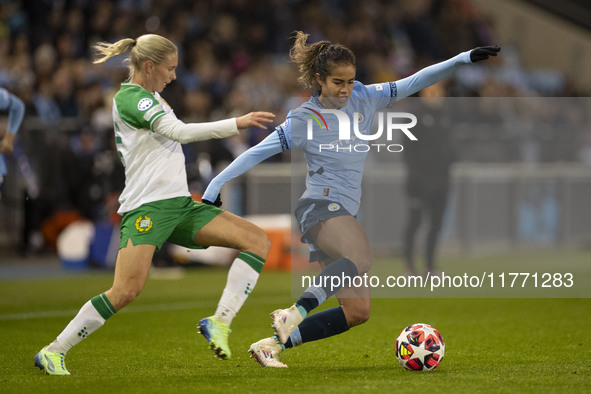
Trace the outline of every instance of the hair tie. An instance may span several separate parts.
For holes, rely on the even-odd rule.
[[[138,42],[134,39],[131,45],[131,48],[135,47],[137,43]]]

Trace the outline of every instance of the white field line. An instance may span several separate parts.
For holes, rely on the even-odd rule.
[[[211,302],[201,301],[191,301],[187,302],[164,303],[145,305],[131,305],[117,313],[141,313],[157,311],[171,311],[186,310],[204,308],[214,308],[215,304]],[[70,309],[68,310],[58,310],[18,313],[0,314],[0,321],[19,320],[60,317],[69,316],[74,317],[78,312],[78,310]],[[250,301],[258,304],[269,305],[278,304],[278,297],[267,297],[263,298],[257,298]],[[291,302],[288,298],[290,294],[286,294],[286,299],[284,303],[286,305]]]

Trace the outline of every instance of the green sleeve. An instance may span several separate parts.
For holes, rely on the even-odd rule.
[[[151,93],[138,87],[128,87],[130,88],[120,90],[115,96],[115,101],[120,118],[133,127],[139,129],[144,129],[153,130],[153,126],[154,122],[165,114],[165,112],[162,106]]]

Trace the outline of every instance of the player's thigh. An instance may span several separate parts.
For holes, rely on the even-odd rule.
[[[129,240],[126,247],[120,249],[117,259],[115,269],[113,285],[107,295],[114,307],[118,309],[124,306],[140,293],[147,279],[152,259],[156,246],[144,244],[135,245]]]
[[[333,259],[344,257],[349,259],[355,263],[360,273],[368,272],[371,267],[371,263],[372,259],[369,241],[363,229],[357,220],[352,216],[345,215],[331,218],[320,222],[313,227],[308,233],[308,238],[324,252]]]
[[[219,246],[232,248],[245,251],[250,251],[266,259],[270,246],[270,242],[268,236],[261,228],[246,220],[229,212],[225,211],[215,217],[195,234],[194,243],[204,246]]]

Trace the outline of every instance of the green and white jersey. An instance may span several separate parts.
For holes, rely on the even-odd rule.
[[[182,149],[181,144],[153,131],[155,121],[167,114],[174,114],[172,109],[160,96],[157,92],[151,93],[138,85],[125,82],[114,96],[113,114],[115,138],[118,153],[125,168],[125,187],[119,199],[120,205],[118,213],[122,214],[149,202],[183,196],[190,196],[185,169],[185,159]]]

